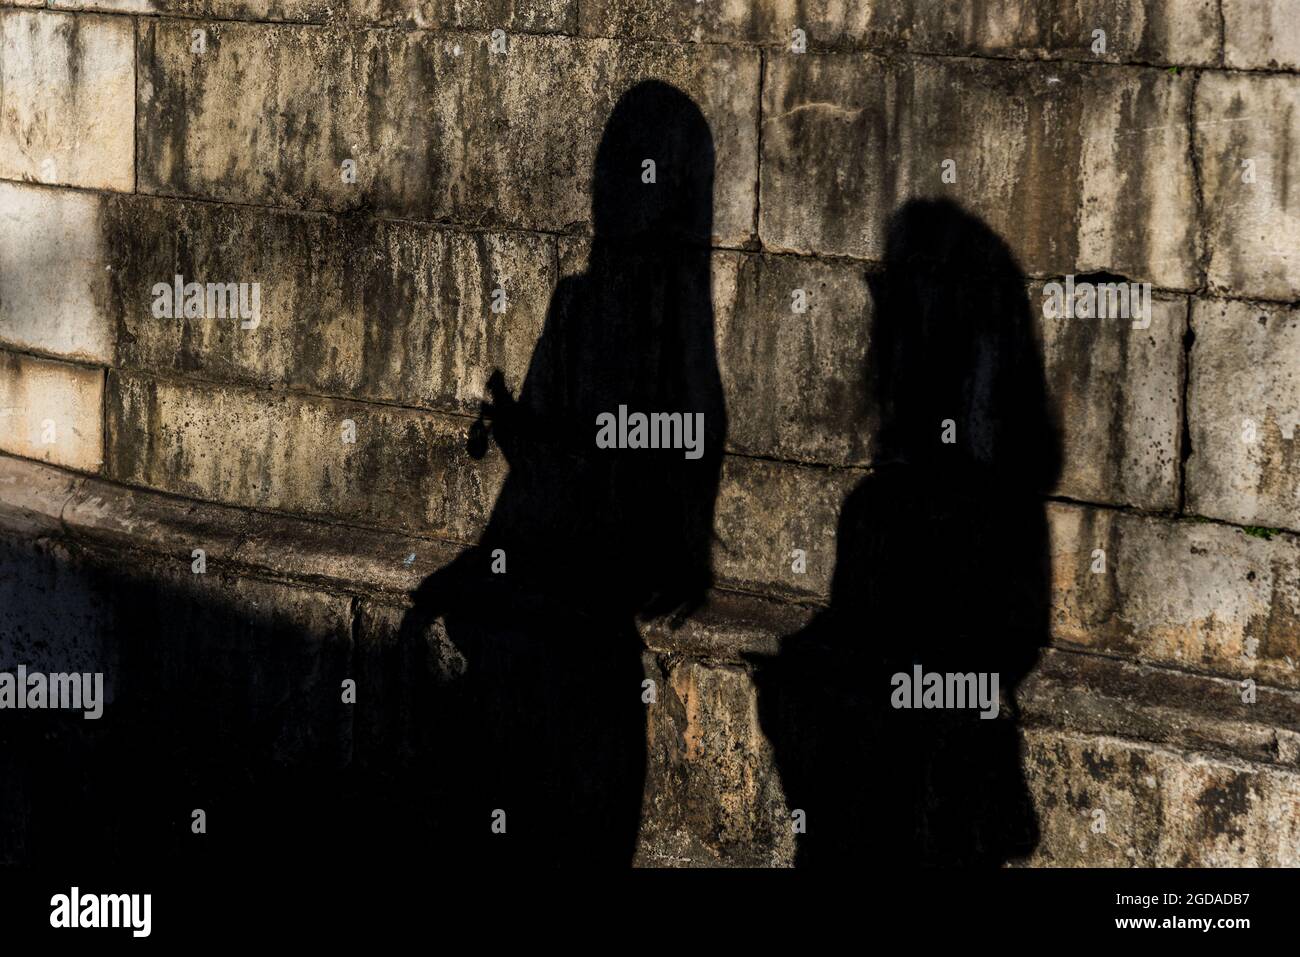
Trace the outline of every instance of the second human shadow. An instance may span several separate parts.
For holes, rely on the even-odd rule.
[[[1043,495],[1056,481],[1061,454],[1059,432],[1046,395],[1042,359],[1024,276],[1006,244],[982,222],[949,201],[912,201],[889,220],[884,270],[868,277],[874,306],[866,381],[881,422],[874,458],[879,465],[849,495],[840,514],[830,605],[799,633],[783,638],[779,655],[756,661],[761,726],[772,743],[789,807],[805,812],[805,831],[796,835],[797,866],[847,867],[882,861],[895,866],[997,866],[1033,851],[1039,832],[1021,767],[1013,693],[1047,639],[1051,561]],[[926,673],[998,674],[1002,703],[997,719],[982,719],[977,710],[894,708],[894,674],[913,675],[916,664]]]

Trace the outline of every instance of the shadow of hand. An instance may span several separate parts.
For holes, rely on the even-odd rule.
[[[493,371],[486,385],[488,397],[481,402],[479,415],[470,428],[466,446],[468,454],[475,460],[480,460],[486,455],[490,437],[495,435],[498,446],[509,459],[513,445],[512,439],[518,433],[514,425],[517,415],[518,404],[505,385],[504,376],[499,368]]]

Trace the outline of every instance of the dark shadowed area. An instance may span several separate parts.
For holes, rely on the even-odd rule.
[[[1054,483],[1060,460],[1059,432],[1048,405],[1039,348],[1022,272],[1004,242],[978,219],[949,201],[910,201],[888,223],[885,269],[870,280],[875,307],[867,379],[882,422],[875,459],[880,465],[851,492],[841,512],[830,606],[805,629],[782,640],[780,655],[757,662],[762,727],[773,744],[789,807],[805,811],[807,832],[798,836],[797,865],[851,866],[877,860],[899,865],[997,865],[1033,850],[1038,831],[1019,759],[1012,695],[1047,640],[1050,570],[1043,495]],[[976,710],[908,710],[891,707],[892,676],[920,664],[926,673],[999,673],[1003,704],[998,719],[982,720]]]
[[[269,851],[293,867],[435,859],[441,866],[629,865],[636,849],[646,784],[645,654],[638,619],[680,621],[701,605],[714,581],[709,555],[727,418],[718,366],[709,273],[714,151],[707,121],[678,89],[652,81],[629,89],[610,115],[593,170],[593,235],[585,271],[560,281],[522,383],[495,372],[468,445],[476,458],[495,443],[510,469],[480,540],[421,582],[407,612],[361,598],[88,551],[75,555],[40,539],[5,553],[0,581],[8,598],[9,665],[109,672],[113,701],[99,722],[64,713],[11,714],[3,726],[3,860],[26,865],[52,860],[147,866],[176,862],[231,866]],[[1020,767],[1013,694],[1046,640],[1049,575],[1043,493],[1054,484],[1061,458],[1022,272],[1000,237],[951,202],[914,201],[891,217],[884,270],[869,277],[874,304],[864,404],[881,422],[874,468],[843,506],[830,604],[806,629],[782,639],[780,655],[754,661],[762,729],[772,744],[788,805],[808,816],[796,847],[799,865],[921,864],[996,865],[1032,851],[1038,832]],[[890,677],[916,665],[928,672],[998,673],[1004,708],[995,721],[970,710],[894,710]],[[690,459],[683,448],[598,448],[597,417],[620,410],[704,415],[703,456]],[[206,811],[210,839],[194,842],[189,812]],[[353,677],[366,706],[343,704],[338,689]]]
[[[497,372],[471,443],[496,442],[511,469],[480,542],[420,585],[402,630],[406,645],[421,655],[434,620],[441,619],[464,672],[418,712],[445,819],[473,824],[438,829],[478,855],[539,863],[630,864],[639,827],[646,759],[643,646],[635,626],[638,616],[683,616],[702,602],[712,582],[708,550],[727,423],[714,343],[708,246],[712,228],[713,147],[708,125],[690,97],[663,83],[647,81],[623,95],[607,123],[593,170],[593,238],[586,272],[561,280],[517,398]],[[595,444],[597,416],[627,411],[704,414],[703,456],[690,460],[682,449],[601,449]],[[506,811],[506,840],[482,826],[495,809]],[[654,182],[646,182],[646,159],[654,160]]]

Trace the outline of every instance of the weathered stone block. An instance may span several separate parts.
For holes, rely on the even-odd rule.
[[[1271,768],[1225,761],[1108,738],[1088,737],[1053,731],[1033,730],[1025,733],[1026,771],[1037,808],[1041,840],[1029,863],[1041,866],[1125,866],[1148,867],[1294,866],[1298,858],[1296,803],[1300,798],[1300,775]]]
[[[1187,306],[1185,299],[1152,298],[1149,329],[1134,328],[1132,319],[1043,318],[1041,286],[1035,285],[1030,295],[1031,307],[1042,329],[1044,364],[1049,393],[1059,412],[1063,458],[1058,494],[1081,500],[1173,510],[1178,500],[1184,353],[1183,348]]]
[[[336,524],[195,501],[81,476],[24,459],[0,455],[0,529],[36,534],[56,534],[100,550],[145,551],[179,561],[179,567],[191,568],[195,548],[203,548],[205,565],[213,571],[233,569],[330,588],[404,596],[424,578],[456,557],[461,546],[429,539],[352,527],[341,537]]]
[[[829,0],[796,3],[791,0],[722,0],[712,3],[639,3],[634,0],[595,0],[582,6],[582,28],[585,35],[701,40],[722,43],[748,41],[791,48],[795,29],[803,30],[809,51],[843,48],[904,48],[920,52],[1042,58],[1212,64],[1218,55],[1218,18],[1215,0],[1142,0],[1136,3],[1118,0],[1074,6],[1016,0],[983,0],[958,6],[921,0],[853,4]],[[1105,52],[1094,51],[1096,29],[1105,30]]]
[[[863,475],[862,471],[807,467],[727,455],[724,460],[715,513],[714,569],[721,582],[753,590],[801,596],[827,596],[835,564],[837,523],[843,499]],[[794,549],[805,552],[805,571],[795,571]]]
[[[1203,522],[1146,517],[1121,512],[1052,504],[1049,508],[1053,591],[1052,635],[1055,642],[1109,654],[1258,681],[1286,688],[1300,687],[1300,544],[1288,534],[1267,541],[1231,527]]]
[[[742,668],[681,659],[662,676],[660,699],[651,706],[647,723],[648,769],[642,827],[636,861],[645,866],[780,866],[793,860],[793,835],[772,752],[760,725],[756,690],[750,676]]]
[[[519,233],[465,233],[409,223],[391,223],[363,217],[331,217],[151,199],[123,198],[110,204],[105,233],[112,238],[122,366],[150,371],[194,373],[210,379],[280,387],[476,414],[491,372],[500,367],[512,388],[522,382],[535,341],[542,330],[555,280],[553,239]],[[230,318],[156,318],[152,311],[154,283],[172,284],[177,273],[186,281],[259,283],[260,313],[254,329]],[[493,311],[497,288],[505,295],[504,312]]]
[[[97,471],[101,465],[103,449],[103,371],[54,361],[0,352],[0,450],[83,471]]]
[[[508,468],[495,449],[477,463],[465,451],[468,422],[410,410],[231,388],[191,385],[114,373],[109,398],[109,471],[114,479],[200,499],[333,518],[349,522],[433,534],[463,542],[477,539]],[[714,568],[720,580],[753,588],[803,595],[825,595],[835,558],[835,525],[840,502],[861,473],[806,467],[727,456],[716,506]],[[797,547],[807,551],[806,572],[795,572],[791,552]],[[342,430],[346,419],[356,422],[356,445],[342,442]]]
[[[863,267],[781,256],[715,257],[715,306],[719,304],[718,287],[733,289],[727,308],[717,307],[717,346],[728,411],[728,447],[747,454],[839,465],[867,464],[878,420],[866,379],[866,353],[873,310]],[[795,312],[797,303],[806,311]]]
[[[1300,859],[1300,775],[1280,770],[1176,755],[1170,757],[1163,787],[1164,815],[1154,866],[1165,867],[1295,867]]]
[[[0,183],[0,343],[95,362],[111,363],[113,356],[114,325],[109,307],[110,263],[99,231],[101,199],[91,194]]]
[[[757,151],[758,53],[715,46],[637,45],[525,35],[512,36],[506,54],[491,53],[487,34],[430,34],[378,30],[348,33],[322,28],[210,23],[206,54],[189,54],[189,32],[194,22],[149,21],[140,28],[141,189],[146,192],[322,209],[370,206],[408,219],[441,219],[552,230],[586,227],[589,221],[592,164],[606,118],[619,95],[639,80],[658,79],[677,86],[698,103],[712,130],[716,154],[714,238],[728,245],[746,241],[753,233]],[[344,183],[340,165],[349,158],[357,163],[356,183]],[[640,169],[629,171],[630,181],[639,184]]]
[[[0,85],[4,90],[4,108],[0,116],[0,177],[130,192],[134,187],[135,82],[133,24],[125,18],[48,12],[0,10]]]
[[[1204,205],[1205,246],[1208,253],[1207,280],[1212,289],[1232,295],[1293,301],[1300,297],[1300,153],[1300,76],[1258,76],[1212,72],[1203,75],[1197,87],[1195,118],[1196,143]]]
[[[1224,62],[1226,66],[1241,69],[1263,68],[1295,70],[1300,67],[1300,21],[1290,0],[1221,0],[1224,31]]]
[[[870,303],[863,268],[857,264],[829,263],[806,258],[767,256],[716,250],[711,255],[710,270],[713,334],[728,423],[726,449],[748,455],[841,465],[866,464],[876,421],[865,383],[865,352],[871,321]],[[589,240],[563,239],[560,243],[560,272],[565,277],[583,274],[590,251]],[[806,312],[794,313],[792,292],[803,288]]]
[[[583,35],[701,41],[719,43],[756,42],[766,44],[790,44],[794,27],[805,30],[810,49],[878,43],[900,43],[905,39],[907,16],[901,5],[847,4],[826,0],[797,4],[784,0],[722,0],[712,3],[638,3],[633,0],[596,0],[582,5],[580,25]]]
[[[498,29],[535,33],[556,32],[575,33],[576,0],[369,0],[349,0],[335,7],[326,0],[49,0],[54,9],[156,14],[206,18],[320,24],[332,19],[409,26],[421,29]]]
[[[752,455],[838,465],[870,465],[880,416],[868,380],[867,355],[876,307],[863,266],[792,257],[719,254],[714,257],[714,300],[719,362],[726,391],[729,449]],[[1043,319],[1041,284],[1025,292],[1026,307],[1041,329],[1045,386],[1060,415],[1064,460],[1058,493],[1085,500],[1171,509],[1177,504],[1185,300],[1153,298],[1150,327],[1140,330],[1124,319]],[[793,312],[793,293],[802,288],[807,312]]]
[[[1191,313],[1195,335],[1188,403],[1191,455],[1186,465],[1188,508],[1195,513],[1247,525],[1300,529],[1300,309],[1237,301],[1197,300]]]
[[[1168,764],[1152,749],[1105,738],[1077,736],[1057,731],[1031,730],[1023,732],[1025,777],[1034,802],[1040,836],[1036,848],[1026,863],[1039,866],[1153,866],[1160,839],[1162,801],[1161,778]]]
[[[746,454],[836,465],[869,465],[880,421],[868,378],[867,355],[876,307],[863,266],[784,256],[740,256],[724,253],[714,256],[714,300],[719,362],[726,391],[729,448]],[[1153,298],[1149,328],[1134,328],[1130,319],[1043,319],[1041,283],[1026,289],[1026,307],[1040,326],[1046,391],[1059,413],[1065,461],[1057,492],[1079,499],[1171,509],[1177,504],[1185,303],[1183,299]],[[804,289],[807,313],[792,312],[793,292]]]
[[[174,15],[189,17],[208,17],[237,20],[260,20],[302,22],[321,22],[329,17],[329,4],[323,0],[49,0],[51,8],[63,10],[85,10],[124,13]]]
[[[774,249],[880,259],[884,252],[886,222],[891,212],[911,197],[950,198],[964,205],[1007,241],[1029,275],[1080,273],[1103,269],[1170,289],[1197,285],[1193,179],[1187,120],[1191,81],[1155,69],[855,55],[781,55],[769,58],[764,86],[761,236]],[[956,183],[942,183],[944,161],[954,160]]]
[[[111,618],[104,626],[123,665],[115,677],[120,699],[114,727],[147,728],[171,742],[169,773],[205,774],[213,767],[240,761],[245,769],[314,764],[336,767],[345,761],[350,744],[351,711],[341,700],[342,679],[348,677],[351,658],[351,600],[346,596],[234,575],[215,565],[196,575],[188,558],[154,560],[117,550],[80,563],[96,588],[112,597]]]
[[[437,533],[461,542],[475,538],[489,512],[505,470],[502,458],[493,450],[481,462],[472,462],[465,448],[469,421],[396,408],[240,389],[184,384],[113,374],[109,402],[109,473],[117,480],[223,503],[336,518],[347,522]],[[344,442],[348,421],[355,423],[355,443]]]
[[[1083,5],[1025,2],[1018,0],[981,0],[961,7],[910,0],[910,49],[918,52],[955,53],[1018,57],[1210,65],[1217,61],[1219,49],[1218,10],[1216,0],[1103,0]]]
[[[408,23],[420,28],[455,28],[515,31],[534,33],[576,33],[577,0],[457,0],[451,4],[443,0],[350,0],[347,6],[347,16],[375,23]]]

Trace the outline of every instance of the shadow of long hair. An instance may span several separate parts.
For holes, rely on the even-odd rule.
[[[869,276],[873,307],[867,381],[881,423],[870,473],[851,491],[842,508],[829,606],[805,629],[782,640],[780,655],[757,662],[761,723],[773,745],[789,807],[804,811],[806,831],[796,837],[798,865],[849,866],[885,856],[894,866],[995,866],[1028,853],[1037,843],[1037,824],[1020,766],[1014,692],[1047,639],[1050,572],[1044,493],[1055,484],[1060,465],[1060,436],[1046,393],[1037,325],[1030,311],[1026,279],[1005,243],[980,220],[949,201],[917,200],[902,206],[889,220],[884,269]],[[977,710],[894,708],[894,674],[913,675],[918,664],[925,673],[998,674],[1002,703],[996,720],[981,719]]]

